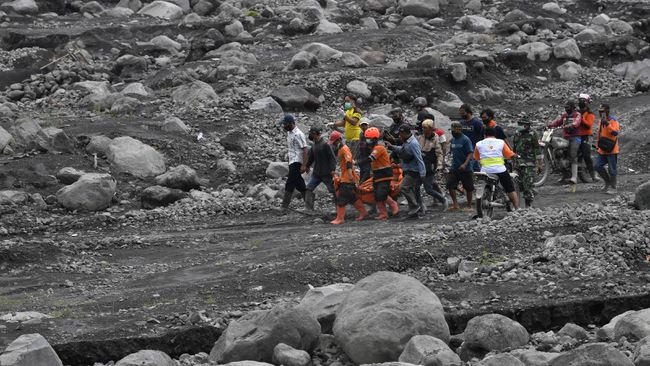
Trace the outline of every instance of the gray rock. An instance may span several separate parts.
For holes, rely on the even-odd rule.
[[[633,33],[634,31],[633,27],[628,23],[624,21],[617,19],[612,19],[608,24],[611,28],[614,33],[620,35],[629,35]]]
[[[548,366],[551,361],[559,356],[561,354],[557,353],[542,352],[534,350],[526,350],[518,349],[510,352],[510,354],[516,357],[521,361],[527,366]]]
[[[638,187],[635,192],[634,204],[638,209],[642,210],[646,210],[650,209],[650,182],[646,182]]]
[[[60,183],[67,185],[71,184],[77,181],[82,176],[87,173],[86,172],[78,170],[74,168],[70,167],[65,167],[56,172],[56,177]]]
[[[365,0],[363,3],[363,9],[369,11],[374,11],[383,14],[385,13],[387,9],[394,5],[395,1],[393,0]]]
[[[144,72],[148,69],[148,63],[145,57],[136,56],[127,54],[119,57],[114,63],[112,71],[116,74],[125,77],[134,77]]]
[[[442,58],[440,54],[436,52],[430,52],[432,53],[427,53],[420,56],[414,60],[410,61],[408,64],[408,69],[431,69],[440,67],[442,64]]]
[[[604,343],[595,343],[581,346],[575,349],[561,355],[550,362],[549,366],[565,366],[569,365],[574,366],[633,366],[634,364],[622,353]]]
[[[464,62],[460,62],[458,63],[450,63],[449,66],[449,72],[451,75],[454,81],[458,82],[465,81],[467,78],[467,68]]]
[[[267,97],[260,99],[256,100],[248,107],[252,110],[259,111],[269,114],[274,115],[279,115],[283,113],[282,106],[278,103],[271,97]]]
[[[305,51],[301,51],[293,56],[290,62],[285,69],[286,71],[303,69],[316,68],[320,65],[317,57],[313,54],[309,52]]]
[[[133,11],[134,12],[136,12],[140,10],[142,6],[142,4],[141,0],[120,0],[116,6],[114,7],[118,7],[127,8]]]
[[[302,87],[292,85],[290,86],[281,86],[273,91],[270,96],[278,102],[282,107],[284,111],[286,109],[291,110],[315,110],[319,108],[321,103],[318,98],[317,98]]]
[[[633,357],[633,361],[635,366],[650,366],[650,337],[645,337],[638,342],[635,346]]]
[[[292,347],[287,345],[283,343],[280,343],[274,347],[273,354],[273,362],[278,365],[289,366],[307,366],[311,365],[311,356],[306,351],[302,350],[297,350]]]
[[[438,297],[426,287],[411,277],[391,272],[378,272],[359,281],[339,308],[333,330],[337,343],[354,362],[359,364],[390,361],[398,358],[407,342],[415,335],[430,335],[438,338],[445,342],[449,340],[449,329],[444,317],[444,312]]]
[[[573,80],[578,78],[582,71],[582,66],[572,61],[567,61],[567,62],[557,67],[556,69],[559,74],[561,79],[567,81]]]
[[[236,362],[231,362],[224,365],[222,366],[273,366],[275,365],[263,362],[251,361],[238,361]]]
[[[408,15],[401,20],[400,25],[403,26],[416,26],[424,23],[426,19],[416,17],[411,15]]]
[[[116,191],[116,181],[110,174],[88,173],[83,175],[75,182],[60,189],[56,194],[57,201],[64,207],[70,210],[97,211],[102,210],[108,207]]]
[[[180,118],[176,117],[168,117],[163,123],[161,130],[168,132],[187,133],[189,132],[189,128]]]
[[[624,316],[615,324],[615,339],[619,339],[622,337],[641,339],[650,335],[650,309],[646,309],[637,311]]]
[[[26,203],[29,199],[29,195],[23,191],[9,190],[2,190],[0,193],[0,205],[22,205]]]
[[[189,12],[191,8],[190,5],[190,1],[188,0],[165,0],[180,7],[185,12]]]
[[[496,91],[488,87],[481,87],[478,92],[470,91],[468,93],[472,98],[478,101],[490,101],[499,102],[503,100],[503,91]]]
[[[531,17],[529,16],[521,10],[519,9],[514,9],[506,14],[504,20],[506,22],[513,22],[530,19]]]
[[[465,340],[462,345],[460,354],[462,359],[469,359],[468,355],[477,354],[481,355],[491,351],[502,351],[509,348],[516,348],[527,344],[529,339],[529,334],[521,324],[502,315],[496,314],[488,314],[472,318],[468,323],[464,332]]]
[[[105,136],[100,135],[98,136],[92,136],[90,141],[86,147],[86,152],[92,154],[96,154],[99,156],[106,156],[109,150],[109,146],[112,141],[113,140]]]
[[[509,354],[499,354],[487,357],[478,363],[478,366],[527,366],[521,361],[517,358]]]
[[[298,306],[300,308],[304,309],[310,313],[318,320],[321,325],[321,329],[323,333],[331,334],[333,324],[336,318],[336,313],[340,305],[347,296],[349,292],[355,285],[339,283],[322,287],[312,288],[304,295]]]
[[[228,159],[223,158],[217,160],[217,165],[216,163],[217,170],[224,172],[228,174],[233,174],[237,172],[237,170],[236,166],[232,161]]]
[[[84,5],[80,8],[80,12],[83,13],[89,13],[94,15],[102,13],[105,9],[104,8],[99,2],[95,1],[89,1],[91,2],[84,3]]]
[[[143,350],[136,353],[131,354],[118,361],[115,366],[174,366],[176,365],[172,359],[165,353],[160,351],[154,350]]]
[[[376,30],[380,28],[379,27],[375,19],[370,17],[366,17],[361,19],[360,22],[362,29],[372,30]]]
[[[566,9],[562,9],[556,2],[547,2],[549,3],[545,3],[542,7],[542,9],[556,15],[562,15],[566,13]]]
[[[448,273],[453,274],[458,272],[460,263],[461,263],[461,258],[457,257],[451,257],[447,258],[447,269]]]
[[[549,61],[552,51],[550,46],[542,42],[532,42],[520,46],[517,48],[519,51],[523,51],[527,53],[528,59],[532,61],[538,60],[543,61]]]
[[[182,50],[182,46],[180,43],[175,41],[164,35],[160,35],[150,39],[150,43],[160,48],[168,51],[173,54],[175,54]]]
[[[116,114],[131,114],[135,112],[137,108],[141,106],[142,102],[136,98],[123,96],[117,98],[112,104],[110,109],[111,113]]]
[[[571,323],[567,323],[558,331],[557,335],[564,335],[579,340],[583,340],[588,339],[588,332],[581,327],[575,324]]]
[[[139,10],[137,14],[143,15],[170,20],[180,19],[183,15],[183,9],[177,5],[169,2],[165,1],[156,0],[146,5]]]
[[[385,53],[380,51],[363,51],[360,56],[363,61],[370,65],[383,64],[387,63],[387,58]]]
[[[409,340],[399,358],[399,362],[409,363],[417,365],[460,366],[461,362],[460,357],[444,342],[437,338],[427,335],[416,335]]]
[[[41,127],[42,121],[27,118],[23,118],[16,121],[14,126],[11,128],[11,132],[14,137],[17,144],[23,146],[27,149],[37,149],[46,151],[51,149],[49,138],[45,133]]]
[[[455,94],[447,91],[444,99],[440,99],[436,104],[436,110],[440,111],[444,115],[455,119],[458,118],[460,106],[463,104],[462,100]]]
[[[265,172],[268,177],[273,178],[282,178],[288,175],[289,170],[288,163],[286,162],[270,162]]]
[[[605,41],[606,37],[602,34],[591,28],[588,28],[583,30],[574,36],[575,41],[581,44],[586,44],[600,42]]]
[[[313,54],[317,57],[319,61],[327,61],[333,59],[338,59],[342,56],[342,52],[332,48],[326,44],[320,43],[311,43],[303,46],[301,50],[309,52]]]
[[[182,199],[187,198],[189,194],[179,189],[175,189],[157,185],[146,188],[141,195],[141,204],[144,209],[152,209],[158,207],[163,207]]]
[[[109,145],[107,156],[113,170],[122,173],[127,173],[140,178],[146,178],[156,176],[165,172],[166,168],[163,156],[150,146],[128,136],[124,136],[113,139]]]
[[[240,21],[236,20],[231,23],[225,26],[225,34],[230,37],[233,38],[237,37],[240,33],[244,32],[244,27],[243,25]]]
[[[462,260],[461,261],[458,267],[458,272],[462,279],[463,278],[467,278],[471,277],[476,270],[480,267],[480,263],[476,261]]]
[[[127,18],[133,15],[135,13],[132,10],[124,7],[115,7],[113,8],[107,9],[103,11],[100,15],[105,17],[122,18]]]
[[[344,52],[341,58],[341,61],[345,67],[358,68],[368,67],[368,65],[362,58],[355,54],[350,52]]]
[[[12,147],[15,146],[15,140],[12,135],[1,126],[0,127],[0,153],[8,146]]]
[[[157,176],[154,180],[155,184],[171,188],[181,189],[182,190],[187,191],[200,188],[200,181],[196,171],[193,169],[185,165],[180,165],[169,169],[166,173]]]
[[[349,91],[353,95],[357,97],[369,98],[372,94],[367,84],[361,81],[357,80],[354,80],[349,82],[346,86],[347,91]]]
[[[316,29],[315,33],[318,34],[334,34],[341,33],[343,32],[339,25],[335,23],[329,21],[325,19],[322,19],[319,23]]]
[[[370,127],[376,127],[380,129],[386,129],[390,127],[392,125],[393,121],[391,118],[385,115],[369,114],[371,115],[367,115],[368,122]],[[362,117],[362,121],[365,118],[367,117]]]
[[[197,80],[191,83],[179,86],[173,91],[171,97],[175,102],[180,104],[189,105],[218,100],[218,97],[213,88],[209,84]]]
[[[582,56],[579,47],[574,39],[570,38],[556,45],[553,49],[553,53],[556,59],[564,59],[579,60]]]
[[[457,23],[459,23],[462,28],[470,31],[480,33],[484,33],[488,31],[494,27],[494,22],[490,20],[477,15],[467,15],[460,18]]]
[[[10,13],[14,13],[24,15],[30,14],[34,14],[38,13],[39,9],[37,3],[33,0],[15,0],[13,1],[5,2],[0,6],[0,10]]]
[[[211,1],[207,0],[200,0],[193,8],[193,12],[201,16],[206,16],[210,14],[215,10],[215,6]]]
[[[313,315],[302,309],[277,306],[271,310],[257,311],[252,311],[240,318],[231,322],[215,344],[210,354],[210,360],[220,363],[225,363],[242,360],[271,362],[273,357],[273,351],[276,345],[283,343],[296,349],[309,351],[314,348],[320,334],[320,325]]]
[[[136,95],[140,96],[147,97],[150,95],[150,91],[143,84],[138,82],[134,82],[127,85],[121,92],[121,94],[126,95]]]
[[[433,18],[440,13],[440,4],[438,0],[398,0],[398,6],[404,16],[410,15],[422,18]]]
[[[39,334],[24,334],[19,337],[9,344],[2,355],[0,355],[0,365],[5,366],[62,366],[63,364],[53,349],[49,344],[46,339]]]
[[[481,11],[482,7],[482,5],[481,0],[471,0],[465,4],[465,9],[466,9],[471,12],[477,13]]]

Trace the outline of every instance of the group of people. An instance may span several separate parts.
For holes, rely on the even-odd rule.
[[[463,104],[459,109],[459,120],[451,124],[451,139],[447,139],[444,131],[436,127],[434,112],[423,97],[416,98],[413,103],[415,117],[408,122],[401,107],[388,112],[394,123],[383,131],[368,125],[353,96],[345,96],[340,120],[328,125],[333,130],[326,140],[321,126],[310,127],[308,138],[313,144],[310,149],[304,134],[297,126],[294,115],[286,114],[281,122],[287,133],[289,168],[282,205],[284,209],[288,208],[295,190],[300,192],[308,210],[314,210],[314,191],[321,183],[326,186],[336,207],[336,218],[330,223],[339,224],[344,222],[347,205],[353,205],[358,212],[357,220],[364,220],[369,215],[358,193],[359,185],[372,178],[372,192],[377,213],[376,220],[388,219],[388,206],[393,216],[398,214],[399,206],[391,189],[398,166],[400,177],[399,192],[408,203],[408,217],[415,218],[427,212],[420,187],[447,211],[473,211],[474,173],[479,171],[497,176],[513,207],[520,209],[515,183],[519,185],[527,207],[532,205],[534,196],[533,185],[535,173],[542,169],[543,154],[538,135],[532,128],[529,120],[519,121],[521,127],[509,141],[503,128],[497,124],[494,111],[488,108],[482,110],[477,119],[469,105]],[[619,123],[611,114],[608,104],[601,104],[598,110],[600,118],[596,140],[598,159],[595,166],[591,158],[591,139],[596,117],[589,109],[590,97],[580,93],[577,109],[573,101],[568,101],[561,116],[546,127],[551,128],[563,128],[564,136],[569,142],[569,157],[571,164],[570,183],[577,184],[578,159],[583,159],[593,181],[597,181],[596,172],[605,183],[604,190],[615,191],[616,187]],[[516,158],[520,182],[514,182],[506,166],[506,160]],[[446,186],[451,202],[449,204],[436,179],[446,171]],[[467,200],[466,207],[459,206],[457,192],[463,192]],[[312,171],[309,182],[303,181],[302,174]]]

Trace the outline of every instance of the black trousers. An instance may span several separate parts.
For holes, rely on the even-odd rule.
[[[579,154],[580,158],[584,159],[585,165],[589,173],[591,174],[594,172],[594,168],[593,161],[591,155],[591,145],[589,141],[589,136],[582,136],[582,140],[579,149]]]
[[[290,193],[296,190],[302,193],[306,192],[306,185],[304,180],[301,175],[300,170],[302,163],[296,162],[289,165],[289,171],[287,180],[285,186],[285,191]]]

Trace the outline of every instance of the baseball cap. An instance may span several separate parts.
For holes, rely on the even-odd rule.
[[[343,137],[341,133],[337,131],[333,131],[330,135],[328,143],[331,144],[332,144]]]
[[[309,133],[314,133],[318,134],[322,133],[322,128],[318,126],[313,126],[309,129]]]
[[[359,124],[360,125],[369,125],[369,121],[367,119],[363,118],[362,118]]]
[[[399,132],[412,132],[410,131],[414,128],[410,125],[405,123],[399,126]]]
[[[461,123],[457,122],[452,122],[451,124],[451,128],[449,129],[453,129],[452,130],[456,128],[462,128],[462,127]]]
[[[291,114],[286,114],[283,119],[282,122],[282,124],[286,126],[287,125],[295,122],[295,117]]]

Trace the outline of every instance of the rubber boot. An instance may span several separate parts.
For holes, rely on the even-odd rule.
[[[571,166],[571,175],[570,182],[575,185],[578,181],[578,164],[576,163],[572,163]]]
[[[293,192],[289,192],[285,191],[284,194],[281,206],[282,211],[283,210],[287,210],[291,201],[293,194]]]
[[[339,225],[344,223],[345,216],[346,210],[345,206],[338,206],[337,204],[336,209],[336,217],[333,221],[329,222],[334,225]]]
[[[611,179],[607,171],[603,169],[597,171],[600,176],[604,182],[604,187],[603,185],[602,191],[607,192],[610,186],[610,181]]]
[[[388,205],[390,207],[392,216],[395,217],[399,214],[399,206],[397,202],[395,201],[390,197],[388,197],[386,202]]]
[[[310,211],[314,211],[314,196],[315,198],[314,192],[308,189],[309,190],[306,190],[304,195],[305,205],[306,209]]]
[[[384,220],[388,219],[388,215],[386,207],[386,202],[384,201],[382,202],[378,202],[376,203],[378,214],[375,218],[377,220]]]
[[[593,183],[600,181],[599,177],[596,174],[595,170],[592,170],[589,172],[591,177]]]
[[[615,176],[610,176],[610,187],[607,191],[608,194],[617,194],[617,177]]]
[[[368,213],[362,201],[360,200],[356,200],[353,205],[358,212],[359,212],[359,214],[356,219],[356,221],[361,221],[367,217]]]

